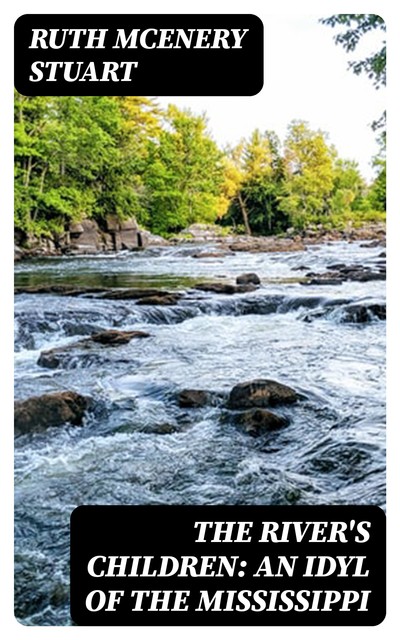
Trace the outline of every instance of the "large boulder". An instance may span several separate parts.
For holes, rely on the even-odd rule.
[[[239,275],[236,279],[236,284],[239,285],[245,285],[249,284],[260,285],[261,281],[259,277],[256,273],[246,273]]]
[[[295,390],[288,386],[272,380],[262,379],[257,379],[236,385],[231,391],[228,400],[228,407],[232,409],[238,409],[254,407],[265,407],[283,404],[290,404],[296,402],[299,397]]]
[[[14,415],[14,429],[16,435],[34,432],[40,432],[45,430],[50,427],[53,427],[68,423],[77,426],[81,425],[86,411],[90,405],[91,399],[72,391],[63,391],[30,398],[24,401],[15,402]]]
[[[240,413],[236,418],[236,422],[243,428],[245,432],[254,437],[257,437],[266,432],[279,429],[288,425],[289,421],[284,417],[276,414],[266,409],[256,408],[258,409],[251,409]]]
[[[344,314],[341,322],[353,323],[367,323],[374,319],[386,320],[386,304],[374,303],[366,304],[360,303],[351,304],[344,307]]]
[[[163,237],[144,230],[140,230],[143,246],[148,247],[168,246],[171,244],[170,241]]]
[[[143,246],[143,238],[137,225],[135,221],[131,220],[121,222],[121,228],[119,233],[119,237],[120,245],[121,249],[126,249],[130,250],[142,248]]]
[[[179,392],[178,397],[178,402],[180,407],[185,408],[199,408],[207,405],[209,401],[210,397],[208,392],[201,390],[186,389]]]
[[[101,248],[100,241],[99,227],[95,221],[89,219],[85,219],[78,223],[72,223],[69,228],[69,242],[65,249],[66,253],[87,254],[97,253]]]
[[[49,369],[55,369],[61,366],[67,352],[66,349],[60,348],[56,348],[48,350],[41,352],[37,362],[38,366]]]
[[[114,249],[118,251],[123,249],[128,250],[133,250],[143,248],[146,244],[146,238],[139,228],[134,217],[124,220],[119,220],[117,216],[113,215],[108,215],[106,221],[107,231],[111,238]]]
[[[143,248],[146,244],[146,238],[139,228],[134,217],[126,220],[121,220],[115,215],[110,215],[106,217],[105,225],[105,229],[100,229],[96,222],[90,219],[85,219],[78,223],[71,223],[68,229],[67,235],[63,244],[62,249],[65,253],[74,254],[89,254],[101,251],[118,251],[124,249],[133,250]]]

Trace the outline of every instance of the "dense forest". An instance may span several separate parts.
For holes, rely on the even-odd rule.
[[[15,94],[15,226],[29,236],[63,233],[66,223],[92,217],[101,225],[107,215],[116,214],[122,219],[134,215],[140,224],[155,233],[166,235],[178,232],[194,222],[214,222],[231,226],[239,232],[262,234],[280,233],[290,227],[301,229],[318,223],[328,227],[342,227],[351,221],[356,224],[383,218],[385,209],[385,164],[382,158],[376,158],[377,176],[372,185],[367,186],[355,163],[341,158],[322,132],[313,130],[303,121],[290,122],[283,144],[274,132],[255,130],[249,138],[230,148],[220,149],[209,134],[205,117],[171,106],[165,111],[160,110],[155,99],[139,97],[27,97]]]
[[[208,132],[206,117],[170,105],[165,111],[159,108],[156,99],[144,97],[26,97],[15,92],[15,226],[26,238],[62,234],[67,224],[91,217],[102,227],[108,214],[117,215],[121,220],[134,216],[140,225],[155,233],[167,236],[178,232],[194,222],[218,223],[238,233],[270,235],[283,232],[289,228],[300,230],[317,225],[327,228],[343,228],[350,223],[356,225],[384,219],[386,203],[385,113],[372,126],[377,131],[380,150],[374,161],[377,177],[367,186],[354,161],[340,158],[324,132],[312,130],[306,121],[294,121],[289,124],[285,139],[281,142],[275,132],[257,130],[236,145],[221,150]],[[350,53],[354,51],[363,37],[371,31],[386,31],[383,19],[374,14],[339,14],[320,21],[326,25],[340,30],[334,41]],[[384,42],[381,49],[367,58],[349,62],[349,68],[356,74],[366,73],[377,89],[386,84],[386,46]]]

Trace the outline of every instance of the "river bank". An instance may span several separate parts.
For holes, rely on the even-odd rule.
[[[141,229],[133,218],[123,223],[110,216],[106,229],[101,229],[93,220],[84,220],[78,224],[71,225],[64,234],[50,238],[44,237],[40,238],[28,237],[24,234],[17,233],[15,237],[14,254],[15,261],[32,258],[68,255],[94,255],[104,253],[116,253],[122,250],[135,251],[154,246],[174,246],[182,244],[214,244],[222,251],[274,252],[278,251],[302,251],[307,246],[329,242],[347,241],[346,242],[368,241],[384,247],[386,239],[386,227],[384,223],[372,223],[359,227],[349,226],[343,230],[336,229],[328,230],[322,227],[304,230],[300,232],[290,229],[282,236],[252,236],[230,233],[225,229],[216,225],[194,224],[175,236],[168,239],[152,234],[148,231]],[[213,257],[212,255],[200,257]]]

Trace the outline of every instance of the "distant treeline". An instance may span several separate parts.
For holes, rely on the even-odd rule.
[[[336,149],[328,143],[324,133],[311,130],[306,122],[294,121],[289,125],[286,137],[282,144],[274,132],[255,130],[249,138],[230,148],[220,149],[207,131],[207,118],[173,106],[164,111],[159,108],[155,99],[140,97],[26,97],[15,92],[15,227],[28,236],[63,234],[67,223],[93,217],[101,226],[108,214],[116,214],[122,219],[135,216],[140,224],[155,233],[166,235],[178,232],[194,222],[214,222],[231,226],[239,232],[266,234],[281,233],[291,226],[298,230],[320,224],[326,227],[343,227],[350,222],[356,225],[385,218],[386,168],[382,153],[375,159],[376,177],[372,185],[366,185],[355,162],[339,158]]]

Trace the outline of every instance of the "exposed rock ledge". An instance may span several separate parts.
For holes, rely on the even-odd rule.
[[[52,238],[44,237],[39,238],[27,235],[17,231],[15,235],[15,246],[14,255],[16,261],[24,258],[40,256],[73,255],[88,255],[103,252],[112,252],[124,250],[139,250],[151,245],[161,245],[170,244],[166,240],[147,231],[140,229],[135,219],[119,220],[117,216],[111,215],[107,217],[104,227],[100,227],[95,220],[85,219],[78,223],[72,223],[66,228],[64,233],[58,235],[54,234]]]

